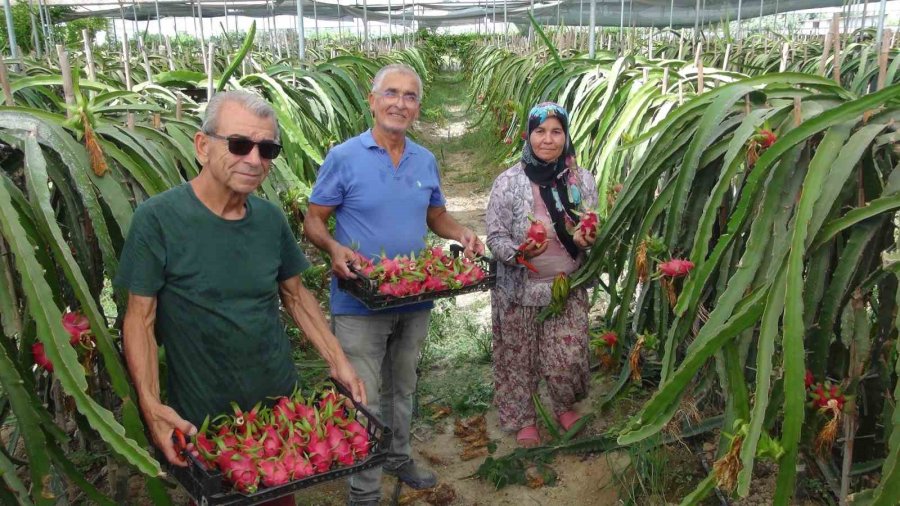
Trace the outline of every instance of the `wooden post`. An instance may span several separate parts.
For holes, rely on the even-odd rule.
[[[95,65],[92,50],[92,41],[88,29],[83,29],[82,31],[85,53],[87,67],[86,70],[88,79],[92,81],[96,81]]]
[[[785,72],[787,68],[790,46],[788,42],[784,42],[782,49],[782,56],[779,68],[779,72]]]
[[[130,51],[128,38],[127,33],[123,29],[123,62],[125,74],[126,82],[126,89],[130,92],[132,89],[132,83],[130,61]]]
[[[2,86],[6,106],[15,106],[8,77],[6,64],[4,59],[2,53],[0,53],[0,86]]]
[[[161,115],[158,113],[154,113],[152,117],[152,124],[153,128],[159,130],[161,127]]]
[[[67,109],[75,104],[74,87],[71,68],[68,59],[67,53],[64,46],[59,43],[56,47],[59,63],[60,72],[62,76],[65,101],[67,106]],[[71,116],[71,110],[67,110],[67,115]]]
[[[833,44],[834,63],[833,68],[833,79],[840,85],[841,67],[841,48],[840,25],[840,15],[835,12],[834,17],[835,20],[834,25],[835,34],[832,38]]]
[[[802,116],[801,97],[794,97],[793,109],[793,113],[794,127],[802,125]]]
[[[704,79],[703,64],[702,60],[698,56],[696,65],[697,69],[697,94],[700,94],[704,92]]]
[[[889,29],[885,29],[882,39],[881,51],[879,52],[878,59],[879,70],[876,87],[876,91],[883,89],[885,85],[886,73],[888,66],[889,50],[890,52],[891,30]]]
[[[684,44],[684,29],[682,28],[680,32],[679,41],[678,55],[677,59],[680,60],[684,59],[683,58]]]
[[[135,127],[135,120],[134,113],[130,112],[128,112],[126,116],[126,126],[128,129],[133,131]]]
[[[749,94],[744,96],[744,111],[746,116],[748,116],[751,112],[751,104]]]
[[[170,39],[167,34],[164,38],[165,44],[165,48],[167,56],[169,69],[171,71],[175,71],[175,66],[173,56]]]
[[[727,72],[730,57],[731,53],[732,45],[733,44],[729,43],[726,46],[724,57],[722,70]]]
[[[663,73],[662,86],[662,91],[663,93],[667,93],[669,82],[669,67],[664,67]]]
[[[147,78],[147,81],[152,83],[153,81],[152,74],[152,70],[149,64],[148,57],[144,43],[139,43],[139,48],[142,56],[143,64]]]
[[[830,28],[826,33],[823,47],[823,51],[820,62],[819,67],[819,74],[825,77],[826,73],[826,69],[827,61],[830,51],[832,43],[831,38],[832,40],[834,29],[834,19]]]
[[[178,94],[176,101],[176,108],[175,112],[176,120],[182,120],[183,112],[183,101],[182,97]]]
[[[211,100],[214,92],[213,75],[213,67],[214,51],[215,47],[213,42],[210,42],[208,48],[208,70],[207,75],[208,79],[207,94],[207,101]]]
[[[683,86],[683,82],[679,79],[677,87],[678,91],[678,102],[681,106],[684,102]]]

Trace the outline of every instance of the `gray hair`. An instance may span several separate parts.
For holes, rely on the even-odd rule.
[[[280,139],[279,126],[276,114],[272,106],[264,99],[254,94],[244,91],[234,90],[216,93],[208,103],[205,112],[203,121],[201,127],[201,131],[206,134],[216,134],[219,126],[219,119],[221,107],[227,102],[237,103],[256,116],[263,119],[267,119],[271,118],[274,124],[275,134],[275,142]]]
[[[383,67],[377,72],[374,78],[371,91],[373,92],[380,91],[384,79],[387,75],[395,73],[403,73],[414,77],[417,83],[418,89],[418,96],[421,101],[423,94],[423,84],[421,79],[416,70],[406,64],[399,63],[395,64],[390,64]]]

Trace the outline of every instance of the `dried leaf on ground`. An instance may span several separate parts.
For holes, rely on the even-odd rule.
[[[437,420],[443,418],[452,414],[452,408],[448,406],[437,406],[434,412],[431,416],[431,420]]]
[[[442,483],[433,488],[415,491],[410,491],[404,494],[399,498],[398,505],[402,506],[412,504],[417,501],[421,500],[433,506],[445,506],[451,504],[456,498],[456,492],[453,487],[444,483]]]
[[[525,473],[526,477],[526,482],[527,486],[533,489],[541,488],[545,485],[545,481],[544,477],[540,471],[538,470],[536,466],[532,466],[527,469]]]
[[[460,460],[466,461],[481,457],[485,457],[489,454],[486,447],[472,447],[464,450],[460,455]]]

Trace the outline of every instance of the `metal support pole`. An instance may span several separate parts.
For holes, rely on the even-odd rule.
[[[492,36],[496,36],[496,16],[497,12],[496,7],[496,0],[492,0]]]
[[[509,47],[508,31],[507,14],[507,0],[503,0],[503,12],[504,34],[505,43],[507,50]]]
[[[738,0],[737,19],[737,24],[736,37],[739,41],[741,38],[741,24],[742,4],[742,0]]]
[[[223,0],[222,5],[223,3],[224,17],[224,29],[226,34],[227,34],[229,30],[228,29],[229,26],[228,21],[228,11],[227,0]]]
[[[34,9],[33,0],[29,0],[29,14],[31,26],[32,33],[33,43],[37,57],[40,58],[42,57],[42,50],[40,41],[40,37],[38,34],[37,23],[35,19],[34,13]]]
[[[319,35],[319,26],[317,14],[317,1],[314,0],[313,3],[314,22],[315,32],[315,36],[318,41]]]
[[[162,36],[161,19],[159,9],[159,5],[158,0],[154,0],[155,10],[157,21],[158,34],[161,38]]]
[[[393,49],[392,20],[392,4],[391,0],[388,0],[388,39],[389,37],[388,45],[388,49],[391,50]]]
[[[589,29],[589,41],[588,45],[589,49],[589,57],[594,59],[596,51],[596,0],[590,0]]]
[[[875,45],[876,48],[880,48],[883,35],[884,31],[884,24],[886,13],[886,0],[881,0],[879,10],[878,22],[876,34]]]
[[[369,37],[368,23],[367,8],[367,1],[363,0],[363,32],[364,46],[366,51],[370,50]]]
[[[305,36],[303,18],[303,9],[302,0],[295,0],[296,4],[297,18],[298,49],[298,59],[301,60],[305,59]]]
[[[10,46],[10,53],[13,59],[18,59],[19,57],[17,42],[15,35],[11,5],[9,0],[4,0],[4,8],[8,35],[8,39]]]
[[[618,36],[619,51],[621,49],[623,44],[624,30],[624,22],[625,4],[625,0],[621,0],[620,5],[620,30]]]
[[[670,16],[668,28],[671,30],[673,25],[674,7],[674,0],[670,0]]]
[[[579,23],[578,28],[579,26],[579,31],[582,29],[583,25],[583,0],[579,0]]]

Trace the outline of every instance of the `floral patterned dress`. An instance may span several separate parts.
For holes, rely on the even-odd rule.
[[[492,290],[493,370],[495,389],[494,402],[498,409],[501,428],[514,431],[535,423],[536,418],[532,398],[542,378],[546,381],[552,401],[552,411],[558,415],[570,409],[575,402],[586,393],[589,378],[588,359],[588,298],[585,288],[572,289],[563,313],[540,324],[536,320],[537,315],[551,300],[551,282],[530,280],[527,270],[515,261],[516,248],[523,243],[530,223],[528,217],[534,214],[535,206],[531,183],[518,163],[500,175],[493,185],[487,210],[487,245],[498,262],[497,286]],[[580,194],[582,209],[595,209],[599,200],[593,177],[586,169],[570,170],[568,184],[577,188],[574,194]],[[585,257],[583,253],[577,260],[579,267]],[[555,234],[549,233],[548,240],[557,240]]]

